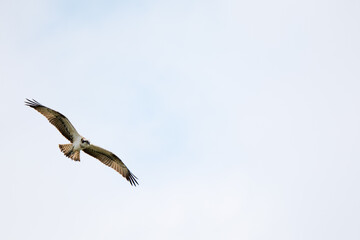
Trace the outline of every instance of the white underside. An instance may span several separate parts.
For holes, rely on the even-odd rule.
[[[83,149],[81,147],[81,138],[80,136],[76,138],[75,138],[72,144],[73,144],[73,150],[76,151]]]

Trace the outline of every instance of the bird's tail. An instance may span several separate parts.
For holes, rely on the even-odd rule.
[[[73,145],[71,144],[59,144],[60,151],[61,150],[64,154],[64,155],[76,161],[80,161],[80,151],[73,151]]]

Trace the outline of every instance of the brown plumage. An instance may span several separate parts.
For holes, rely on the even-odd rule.
[[[118,172],[128,180],[131,184],[136,186],[138,184],[136,176],[133,175],[128,169],[122,161],[114,154],[113,153],[102,148],[94,145],[90,145],[89,147],[84,149],[83,151],[88,154],[96,158],[102,162],[103,163],[112,168]]]
[[[133,175],[123,162],[116,155],[109,151],[97,146],[93,145],[87,140],[78,133],[75,128],[71,123],[65,116],[58,112],[42,105],[33,99],[32,100],[26,99],[25,104],[30,107],[35,109],[47,118],[49,122],[57,128],[63,136],[69,140],[72,144],[60,144],[59,146],[60,150],[64,153],[64,155],[76,161],[80,161],[80,151],[82,150],[86,153],[96,158],[106,165],[112,168],[121,174],[125,178],[130,182],[130,184],[135,186],[138,185],[137,178],[135,175]]]
[[[62,135],[66,138],[71,142],[73,142],[73,139],[74,135],[79,135],[75,128],[71,123],[65,116],[58,112],[42,105],[35,100],[34,99],[32,100],[26,99],[25,104],[28,106],[33,108],[39,112],[48,119],[48,121],[58,129]]]

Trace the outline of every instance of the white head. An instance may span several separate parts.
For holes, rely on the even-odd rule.
[[[81,139],[81,144],[79,145],[83,148],[88,148],[86,147],[90,146],[90,142],[83,137]]]

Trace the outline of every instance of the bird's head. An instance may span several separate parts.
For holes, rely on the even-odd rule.
[[[81,139],[81,147],[86,147],[90,146],[90,142],[86,139],[83,137]]]

